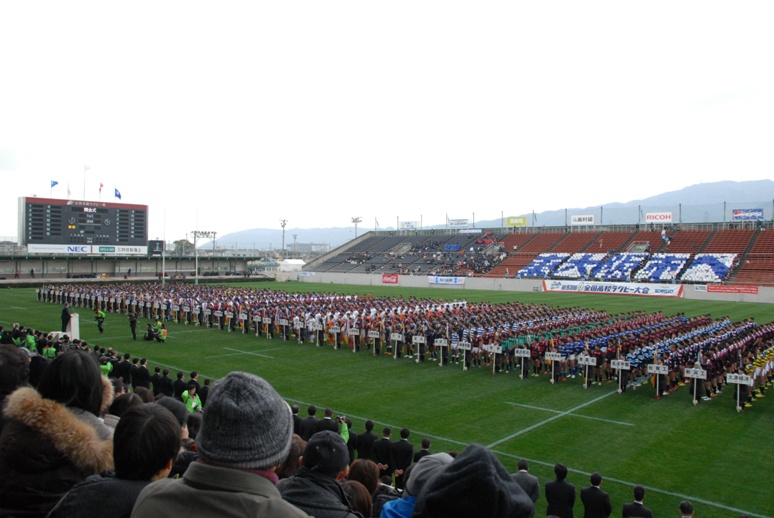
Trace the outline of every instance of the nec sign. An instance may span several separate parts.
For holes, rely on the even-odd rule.
[[[91,252],[91,246],[77,245],[68,245],[67,248],[67,253],[83,254],[87,254]]]

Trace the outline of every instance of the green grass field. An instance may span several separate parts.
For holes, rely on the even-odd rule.
[[[695,408],[685,387],[658,401],[650,385],[619,396],[614,383],[583,389],[579,378],[552,386],[547,376],[520,380],[514,373],[493,375],[484,368],[463,372],[460,366],[439,367],[436,363],[417,364],[409,360],[324,348],[172,323],[166,345],[131,340],[128,323],[124,315],[108,314],[105,335],[99,335],[89,310],[74,308],[81,316],[81,339],[148,358],[149,363],[187,372],[197,369],[203,377],[217,378],[233,370],[247,370],[268,379],[288,401],[300,403],[304,415],[306,403],[330,408],[353,419],[355,432],[362,431],[364,419],[373,419],[378,426],[409,427],[415,448],[422,437],[432,437],[434,451],[462,450],[473,441],[492,448],[511,472],[519,458],[527,458],[542,484],[553,477],[552,464],[563,461],[571,471],[568,479],[579,489],[588,485],[588,474],[599,470],[604,477],[603,488],[611,494],[615,516],[620,516],[622,504],[631,500],[633,484],[643,484],[647,490],[645,502],[658,516],[676,516],[680,500],[692,500],[698,517],[774,516],[774,495],[765,478],[774,461],[769,435],[774,427],[774,390],[741,415],[736,412],[731,390]],[[774,321],[774,305],[663,300],[624,297],[535,293],[512,293],[441,289],[405,289],[394,287],[366,287],[286,283],[271,286],[288,291],[354,293],[498,302],[517,300],[561,306],[587,306],[615,313],[639,309],[673,313],[727,315],[736,321],[753,316],[760,323]],[[44,330],[58,330],[61,306],[36,301],[33,289],[0,289],[0,324],[7,326],[13,321]],[[546,505],[542,493],[535,516],[545,516]],[[583,513],[579,497],[575,515]]]

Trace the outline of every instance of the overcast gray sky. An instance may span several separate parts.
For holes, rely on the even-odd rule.
[[[116,188],[125,202],[150,206],[150,236],[176,240],[195,229],[228,232],[259,227],[277,228],[285,218],[289,229],[352,225],[351,217],[363,217],[362,228],[394,226],[397,220],[441,224],[445,217],[487,219],[552,209],[582,207],[633,200],[707,181],[773,179],[774,105],[774,3],[767,1],[582,1],[522,2],[389,1],[198,2],[138,1],[121,3],[100,1],[32,2],[0,1],[0,168],[5,202],[0,205],[0,236],[16,236],[18,196],[67,198],[68,183],[71,199],[113,201]]]

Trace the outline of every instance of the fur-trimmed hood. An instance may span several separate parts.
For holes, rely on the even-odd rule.
[[[51,442],[53,446],[79,470],[87,474],[94,474],[113,469],[113,447],[112,440],[100,438],[96,429],[60,403],[42,398],[38,392],[31,388],[20,388],[7,397],[5,408],[5,416],[10,420],[16,421],[29,428],[35,433]],[[112,386],[108,393],[112,397]]]
[[[103,392],[100,411],[104,415],[114,400],[115,396],[115,390],[112,383],[107,377],[101,376],[101,379],[103,387]]]

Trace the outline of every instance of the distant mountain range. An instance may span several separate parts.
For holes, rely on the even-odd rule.
[[[772,219],[774,196],[774,181],[766,180],[740,182],[726,181],[693,185],[679,190],[625,203],[611,203],[595,207],[573,208],[507,216],[526,216],[528,226],[547,227],[568,225],[573,215],[593,216],[595,225],[613,225],[643,223],[645,214],[653,212],[672,212],[674,221],[685,223],[720,222],[731,220],[730,214],[733,209],[745,209],[756,208],[763,209],[766,219]],[[354,226],[342,227],[299,229],[285,229],[285,248],[292,251],[294,243],[306,250],[315,245],[328,245],[332,248],[351,240],[354,234]],[[282,248],[282,229],[255,228],[235,232],[219,237],[216,244],[217,248],[244,248],[265,250]],[[496,220],[475,221],[475,228],[500,228],[504,221]],[[445,228],[444,224],[425,226],[424,228]],[[200,248],[211,248],[213,243],[208,243]],[[395,227],[385,227],[380,230],[395,230]],[[361,226],[359,234],[369,231]]]

